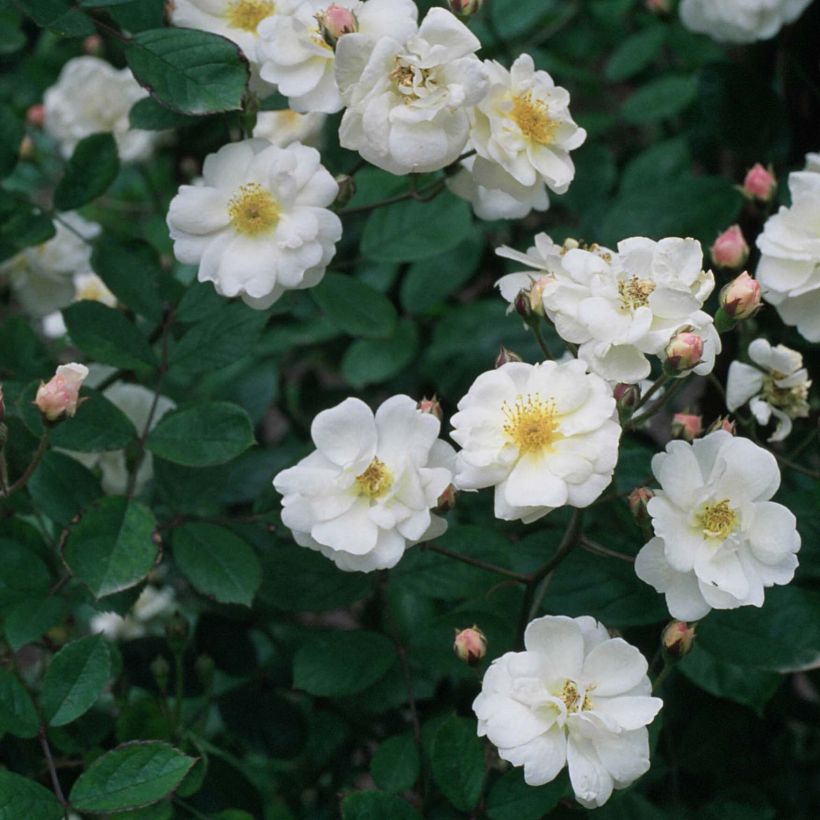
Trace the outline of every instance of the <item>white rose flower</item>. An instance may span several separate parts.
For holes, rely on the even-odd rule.
[[[602,378],[586,372],[585,362],[572,360],[561,363],[549,361],[534,365],[521,362],[509,363],[480,375],[460,402],[451,422],[454,429],[451,436],[462,448],[457,457],[456,486],[466,491],[495,486],[494,512],[497,518],[531,523],[560,506],[587,507],[610,482],[617,459],[621,428],[614,419],[615,403],[611,389]]]
[[[774,347],[764,338],[753,340],[748,349],[749,358],[759,367],[754,367],[738,361],[732,362],[729,368],[726,393],[727,408],[732,412],[747,402],[758,423],[767,426],[773,415],[777,422],[776,429],[767,441],[774,442],[784,440],[792,432],[792,418],[804,418],[809,415],[808,392],[811,384],[800,353],[781,344]]]
[[[202,185],[183,185],[170,204],[167,221],[178,261],[199,265],[198,280],[213,282],[218,293],[228,297],[240,296],[252,308],[266,309],[287,290],[312,287],[321,280],[343,231],[339,217],[328,209],[338,193],[338,185],[321,163],[318,150],[296,143],[281,149],[264,140],[254,139],[226,145],[204,159]]]
[[[260,72],[263,79],[278,86],[280,93],[288,97],[290,106],[296,111],[334,113],[342,109],[343,105],[334,74],[335,54],[333,42],[353,34],[357,49],[369,51],[380,37],[387,37],[402,42],[416,31],[418,11],[413,0],[334,0],[278,0],[275,14],[260,25],[257,52],[261,66]],[[328,36],[328,28],[336,30],[332,21],[325,22],[329,8],[334,13],[346,13],[355,30],[351,32],[340,32],[335,36]]]
[[[790,207],[781,207],[778,212],[769,218],[757,240],[761,255],[756,274],[764,299],[775,306],[783,322],[797,327],[798,332],[811,342],[820,342],[820,218],[820,174],[816,171],[809,170],[790,174],[789,181],[792,203]]]
[[[327,116],[320,113],[301,114],[285,108],[285,110],[259,112],[253,134],[255,138],[267,139],[271,143],[279,147],[286,147],[292,143],[297,142],[319,148],[322,132]]]
[[[65,452],[91,470],[98,468],[101,473],[101,485],[104,492],[111,495],[123,495],[127,491],[129,476],[128,465],[124,449],[92,453],[68,451]],[[119,382],[103,391],[103,395],[127,416],[140,434],[146,425],[155,396],[155,392],[137,384]],[[140,494],[153,477],[153,459],[151,453],[146,451],[137,473],[135,481],[135,493]],[[149,429],[153,429],[163,416],[175,408],[175,402],[160,394]]]
[[[291,529],[296,543],[320,551],[342,570],[367,572],[395,566],[409,546],[444,533],[447,522],[430,512],[452,481],[454,454],[452,447],[438,438],[441,423],[434,415],[421,412],[413,399],[399,394],[385,401],[374,414],[363,402],[352,397],[316,416],[310,430],[316,450],[293,467],[280,472],[274,479],[275,489],[283,495],[282,521]]]
[[[454,162],[466,146],[469,133],[469,107],[479,102],[486,93],[487,83],[483,66],[474,53],[480,46],[479,40],[449,12],[441,8],[431,8],[416,32],[403,42],[390,37],[381,37],[370,51],[362,48],[357,35],[346,35],[339,41],[336,52],[336,78],[346,109],[340,128],[341,146],[357,151],[372,164],[397,175],[435,171]]]
[[[75,212],[59,214],[59,220],[54,222],[55,234],[51,239],[39,246],[27,248],[9,260],[0,265],[0,274],[8,275],[14,296],[27,313],[35,317],[42,317],[68,306],[75,296],[74,276],[78,274],[88,274],[90,270],[91,240],[100,233],[100,226],[84,219]]]
[[[156,622],[163,617],[171,615],[175,608],[176,600],[174,588],[170,586],[159,588],[152,585],[146,585],[131,610],[124,617],[114,612],[101,612],[91,617],[89,628],[92,634],[102,634],[111,641],[133,640],[149,633]]]
[[[611,638],[603,626],[590,617],[545,616],[531,621],[524,634],[524,652],[509,652],[494,660],[484,676],[481,692],[473,702],[480,736],[486,736],[498,749],[499,756],[515,766],[524,766],[524,782],[535,787],[553,781],[566,764],[576,800],[588,809],[602,806],[615,790],[627,787],[650,768],[647,727],[663,705],[661,699],[652,696],[646,661],[638,650],[620,638]]]
[[[128,114],[133,104],[149,94],[139,85],[128,68],[117,70],[105,61],[93,56],[81,56],[69,60],[62,69],[56,84],[46,91],[44,97],[45,130],[57,141],[63,157],[69,157],[80,140],[94,133],[103,132],[112,133],[116,141],[120,158],[124,162],[137,162],[150,158],[159,138],[159,133],[130,128]]]
[[[782,26],[797,19],[812,0],[681,0],[680,17],[686,27],[696,32],[707,34],[719,42],[749,43],[774,37]]]
[[[770,501],[781,481],[776,459],[770,452],[748,440],[719,429],[689,444],[679,440],[669,442],[665,452],[653,456],[652,471],[662,487],[647,504],[655,535],[639,552],[635,566],[638,577],[666,595],[667,607],[674,618],[689,621],[703,617],[711,609],[730,609],[745,605],[762,606],[765,587],[789,583],[798,563],[795,553],[799,550],[800,540],[794,515],[784,506]]]

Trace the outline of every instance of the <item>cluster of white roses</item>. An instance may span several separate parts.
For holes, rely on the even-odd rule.
[[[709,35],[720,42],[749,43],[774,37],[784,25],[796,21],[812,0],[682,0],[680,7],[680,20],[691,30]]]

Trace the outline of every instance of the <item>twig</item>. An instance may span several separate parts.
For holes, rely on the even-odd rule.
[[[68,802],[65,797],[62,790],[56,770],[53,758],[46,734],[46,728],[44,724],[41,724],[38,731],[38,736],[43,753],[45,757],[52,784],[53,790],[59,802],[64,809],[65,817],[68,817]]]
[[[42,459],[46,451],[48,442],[48,431],[43,433],[31,462],[26,468],[22,475],[9,487],[5,495],[10,495],[19,489],[23,488],[31,477]]]
[[[634,563],[635,557],[609,549],[589,539],[585,536],[580,537],[580,546],[584,549],[594,554],[619,559],[627,562]]]
[[[544,338],[540,326],[540,322],[538,323],[533,323],[531,326],[537,341],[542,351],[547,359],[554,360],[554,356],[551,351],[548,344]]]
[[[435,544],[429,542],[422,545],[421,549],[432,551],[467,564],[510,578],[520,583],[525,584],[530,583],[530,576],[519,573],[461,553],[455,552]]]

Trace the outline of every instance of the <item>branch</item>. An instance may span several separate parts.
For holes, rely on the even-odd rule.
[[[46,761],[51,780],[54,793],[62,807],[66,810],[67,815],[68,802],[63,793],[56,770],[53,758],[47,738],[45,725],[41,724],[38,731],[38,736]]]
[[[526,584],[530,583],[530,576],[519,573],[461,553],[456,552],[429,542],[422,545],[422,550],[427,550],[432,551],[461,562],[510,578],[522,584]]]
[[[47,449],[48,439],[48,429],[43,434],[40,440],[32,460],[23,473],[8,489],[4,494],[8,496],[17,490],[23,488],[31,477],[42,459]]]

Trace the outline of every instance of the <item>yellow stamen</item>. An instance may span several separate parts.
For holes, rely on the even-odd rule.
[[[511,407],[506,401],[502,406],[502,410],[507,420],[503,426],[503,430],[509,441],[515,445],[521,454],[540,452],[550,447],[561,435],[557,430],[558,424],[554,400],[528,394],[525,398],[519,395]]]
[[[531,92],[522,95],[513,97],[511,116],[525,137],[532,141],[542,145],[549,145],[553,140],[559,124],[548,116],[548,109],[546,103],[541,100],[533,101]]]
[[[232,226],[236,232],[248,236],[256,236],[270,231],[275,228],[281,215],[281,210],[279,204],[270,192],[257,183],[248,183],[241,186],[236,194],[230,201],[228,205],[228,211]]]
[[[260,22],[274,12],[274,3],[270,0],[230,0],[226,12],[226,18],[230,27],[250,32],[255,33]]]
[[[359,494],[367,497],[371,499],[378,499],[387,493],[392,485],[393,478],[390,472],[386,466],[380,459],[376,457],[371,462],[363,473],[356,477]]]
[[[564,683],[558,695],[558,696],[564,703],[568,712],[574,712],[591,710],[594,707],[588,693],[594,687],[590,686],[582,698],[577,685],[574,681],[567,679]]]
[[[627,279],[622,279],[618,281],[618,291],[620,303],[623,310],[633,310],[648,305],[649,299],[656,286],[655,283],[650,280],[641,279],[634,274]]]
[[[734,531],[737,523],[737,513],[729,507],[729,501],[726,499],[714,504],[708,504],[704,506],[702,511],[698,517],[698,522],[701,527],[704,536],[708,538],[723,541]]]

